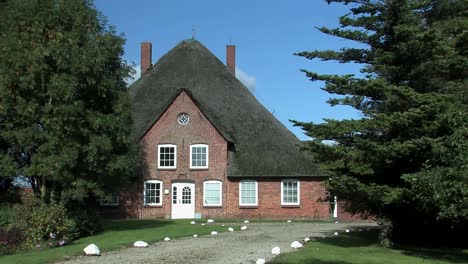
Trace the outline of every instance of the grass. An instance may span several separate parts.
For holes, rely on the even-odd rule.
[[[113,221],[108,221],[104,223],[104,231],[98,234],[73,241],[70,245],[42,250],[37,250],[5,256],[0,256],[0,263],[4,264],[13,263],[18,264],[25,263],[29,264],[40,263],[48,263],[69,258],[78,255],[83,254],[83,249],[89,244],[94,243],[100,248],[101,253],[131,246],[136,240],[142,240],[149,243],[157,241],[162,241],[166,236],[172,239],[183,237],[192,236],[193,234],[204,235],[210,234],[212,230],[220,232],[227,231],[227,227],[222,227],[215,223],[203,226],[199,224],[201,221],[194,225],[189,224],[191,220],[115,220]]]
[[[355,232],[341,234],[337,237],[331,237],[309,242],[303,249],[293,252],[282,254],[268,263],[275,264],[292,264],[296,263],[307,264],[343,264],[366,263],[393,264],[417,264],[422,263],[426,264],[437,263],[468,263],[468,250],[419,248],[411,247],[403,247],[395,249],[389,249],[377,246],[378,229],[369,231]]]

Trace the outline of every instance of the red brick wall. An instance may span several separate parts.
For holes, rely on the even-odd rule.
[[[207,218],[301,218],[314,219],[329,219],[329,203],[326,199],[326,191],[320,179],[300,178],[300,205],[296,207],[281,207],[281,178],[258,178],[258,206],[254,208],[240,208],[239,203],[239,178],[227,178],[228,152],[228,143],[210,122],[186,93],[182,92],[174,101],[160,118],[149,130],[142,139],[140,143],[143,151],[143,163],[141,175],[138,181],[120,194],[120,205],[116,207],[108,207],[104,209],[105,215],[116,217],[162,218],[171,216],[171,185],[173,180],[187,180],[195,182],[195,212]],[[151,179],[163,181],[163,189],[169,189],[169,195],[162,193],[162,206],[143,206],[143,181]],[[203,183],[207,180],[222,180],[223,191],[222,206],[217,208],[203,207]],[[158,169],[158,144],[177,144],[177,168],[173,170]],[[209,148],[209,168],[205,170],[194,170],[190,168],[190,144],[207,144]],[[184,126],[177,123],[177,118],[180,113],[187,113],[190,117],[190,123]]]

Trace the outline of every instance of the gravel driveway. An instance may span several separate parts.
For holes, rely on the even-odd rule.
[[[305,237],[320,237],[333,235],[334,231],[343,232],[347,229],[357,229],[377,226],[373,223],[337,223],[273,222],[271,223],[250,223],[247,230],[231,232],[222,233],[214,236],[210,235],[196,238],[183,238],[167,242],[159,242],[152,244],[147,248],[129,248],[105,253],[100,257],[88,256],[82,256],[61,263],[71,264],[76,263],[112,263],[116,264],[131,263],[182,263],[186,264],[193,263],[228,264],[233,263],[255,263],[258,258],[266,258],[267,261],[272,259],[271,249],[275,246],[279,246],[282,253],[294,250],[290,246],[291,242],[295,240],[302,242]],[[216,228],[228,228],[228,223],[226,226]]]

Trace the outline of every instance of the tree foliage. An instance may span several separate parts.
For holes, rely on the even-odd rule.
[[[0,23],[0,177],[25,176],[31,183],[35,194],[47,202],[83,201],[90,197],[102,194],[103,190],[121,185],[133,172],[134,157],[132,153],[130,132],[131,120],[125,80],[132,70],[122,59],[125,39],[114,30],[94,7],[91,0],[17,0],[4,2]]]
[[[332,193],[347,201],[348,208],[351,212],[371,215],[394,224],[395,235],[410,223],[441,224],[457,228],[468,222],[468,91],[467,87],[468,63],[468,26],[466,2],[462,0],[401,0],[335,0],[330,2],[349,4],[350,13],[340,17],[340,28],[317,28],[323,33],[359,43],[362,48],[344,48],[340,50],[320,50],[300,52],[296,54],[312,60],[333,61],[362,64],[363,78],[352,75],[327,75],[303,70],[310,80],[325,82],[323,90],[338,96],[329,100],[328,104],[350,106],[361,111],[363,117],[358,120],[327,120],[319,124],[293,121],[297,126],[301,126],[312,139],[306,148],[316,154],[314,159],[324,165],[330,175],[329,188]]]

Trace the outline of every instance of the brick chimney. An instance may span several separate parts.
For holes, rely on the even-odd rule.
[[[235,77],[235,50],[236,46],[234,45],[226,45],[226,61],[227,67],[231,72]]]
[[[141,77],[151,66],[152,50],[152,46],[151,42],[142,42],[141,45]]]

